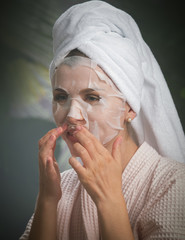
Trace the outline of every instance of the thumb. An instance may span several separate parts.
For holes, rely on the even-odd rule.
[[[114,142],[112,148],[112,154],[113,158],[121,163],[122,162],[121,159],[121,144],[123,139],[122,136],[118,136]]]

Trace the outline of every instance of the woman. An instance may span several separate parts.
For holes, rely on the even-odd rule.
[[[35,213],[30,221],[24,234],[20,239],[117,239],[185,239],[185,210],[184,206],[185,196],[185,167],[183,163],[185,152],[185,144],[183,131],[174,105],[161,71],[150,50],[142,38],[136,24],[130,16],[102,1],[92,1],[76,5],[65,12],[56,22],[53,29],[54,49],[54,58],[50,67],[50,74],[53,91],[53,113],[57,128],[50,131],[39,141],[40,188]],[[68,160],[73,169],[60,174],[54,155],[56,140],[60,135],[65,140],[70,150],[72,157]]]

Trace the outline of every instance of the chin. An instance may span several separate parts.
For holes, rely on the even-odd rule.
[[[78,142],[76,139],[71,137],[67,136],[67,133],[62,136],[63,139],[66,143],[69,149],[72,156],[75,157],[79,157],[77,153],[74,149],[73,147],[74,143]]]

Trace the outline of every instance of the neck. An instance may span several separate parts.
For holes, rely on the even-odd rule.
[[[135,153],[137,151],[138,147],[131,137],[128,137],[125,141],[123,140],[121,148],[121,154],[123,161],[123,171]]]
[[[121,147],[121,153],[123,164],[123,170],[125,169],[130,160],[133,156],[137,150],[138,148],[138,147],[131,137],[129,135],[125,134],[124,135],[122,134],[118,134],[120,135],[124,138],[123,139]],[[109,152],[112,153],[112,147],[113,143],[115,140],[115,139],[106,147]]]

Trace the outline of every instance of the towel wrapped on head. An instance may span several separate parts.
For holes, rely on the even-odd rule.
[[[81,4],[74,5],[58,18],[53,29],[53,43],[54,57],[50,67],[50,78],[52,79],[55,68],[58,67],[68,53],[74,49],[78,49],[98,64],[107,74],[125,96],[128,103],[137,115],[132,124],[133,131],[137,137],[136,141],[139,145],[146,141],[158,151],[161,155],[169,157],[181,162],[185,162],[185,139],[182,127],[174,104],[168,88],[160,68],[147,44],[144,41],[137,25],[131,16],[121,10],[116,8],[105,2],[101,1],[89,1]]]

